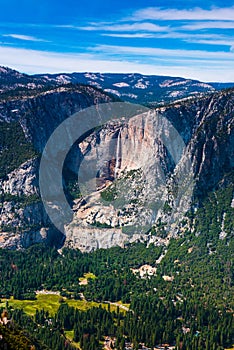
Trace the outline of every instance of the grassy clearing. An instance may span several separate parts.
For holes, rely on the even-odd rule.
[[[85,273],[84,276],[84,278],[89,279],[96,279],[96,278],[95,274],[88,272],[90,273]]]
[[[88,284],[88,280],[91,279],[96,279],[96,276],[92,273],[88,272],[90,273],[85,273],[82,278],[81,276],[79,279],[81,285],[86,285]]]
[[[15,309],[17,308],[19,309],[23,309],[25,313],[26,313],[31,316],[35,315],[36,311],[36,310],[40,310],[45,309],[43,310],[48,311],[51,316],[55,315],[58,309],[60,304],[59,302],[60,296],[52,294],[38,294],[36,300],[21,300],[9,299],[8,302],[9,306],[10,306]]]
[[[36,300],[16,300],[12,298],[7,300],[5,299],[2,300],[2,303],[0,303],[0,307],[4,307],[6,304],[6,300],[10,306],[15,309],[23,309],[25,313],[31,316],[35,316],[36,310],[43,310],[48,311],[51,316],[54,316],[58,309],[60,305],[59,300],[62,298],[58,295],[52,294],[37,294]],[[72,307],[76,308],[82,311],[85,311],[93,307],[97,307],[101,306],[103,308],[108,309],[108,303],[99,303],[91,301],[81,300],[76,300],[63,298],[71,308]],[[110,305],[110,311],[117,311],[117,305]],[[120,312],[126,313],[122,309],[120,305]]]
[[[66,301],[69,306],[72,307],[76,308],[82,311],[85,311],[91,308],[96,307],[100,307],[100,306],[105,309],[108,310],[108,303],[99,303],[91,301],[79,300],[72,300],[74,299],[69,300],[67,299]],[[112,312],[116,312],[117,310],[117,305],[110,304],[110,311]],[[120,312],[124,313],[125,315],[125,310],[122,310],[120,305]]]
[[[90,302],[83,300],[79,300],[67,299],[66,301],[69,306],[72,307],[76,308],[82,311],[85,311],[93,307],[99,307],[101,305],[103,307],[105,307],[105,304],[103,304],[90,301],[92,302]]]
[[[70,330],[72,331],[65,331],[66,338],[70,340],[73,346],[74,346],[78,349],[81,350],[80,345],[78,342],[74,342],[73,340],[74,334],[74,330]]]

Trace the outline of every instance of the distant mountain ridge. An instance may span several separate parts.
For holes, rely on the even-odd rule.
[[[22,73],[8,67],[1,67],[0,65],[0,93],[17,89],[27,88],[28,89],[33,89],[37,88],[42,87],[48,84],[48,82],[46,79],[36,78],[32,76]]]
[[[95,73],[85,72],[87,73],[82,73],[37,75],[34,77],[41,79],[46,79],[51,82],[56,84],[73,83],[81,83],[91,85],[117,96],[123,100],[134,103],[145,104],[152,106],[199,95],[234,86],[234,83],[206,83],[195,80],[177,77],[154,75],[144,75],[137,73],[126,74],[114,73]]]
[[[205,83],[197,80],[187,79],[179,77],[152,75],[144,75],[137,73],[126,74],[122,73],[94,73],[88,72],[80,73],[76,72],[72,73],[45,74],[33,75],[22,74],[15,70],[5,67],[0,67],[0,93],[15,90],[44,88],[48,86],[58,86],[66,84],[81,84],[90,85],[120,98],[121,100],[138,104],[142,104],[154,107],[162,104],[166,104],[175,101],[198,96],[234,86],[234,82],[226,83]]]

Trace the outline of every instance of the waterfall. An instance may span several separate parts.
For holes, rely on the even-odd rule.
[[[121,132],[119,131],[117,139],[116,154],[116,160],[115,167],[114,178],[118,177],[117,176],[118,169],[120,168],[121,162]]]

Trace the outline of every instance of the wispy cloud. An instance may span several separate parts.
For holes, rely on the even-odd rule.
[[[130,38],[128,39],[137,38],[146,38],[169,39],[180,39],[186,42],[195,43],[203,43],[211,45],[226,45],[228,46],[233,45],[233,40],[230,39],[230,37],[220,34],[216,34],[208,33],[202,34],[182,32],[177,32],[171,31],[167,33],[103,33],[101,34],[102,36],[122,38]]]
[[[151,7],[139,10],[134,13],[129,19],[134,21],[153,20],[213,20],[217,21],[222,20],[228,20],[233,21],[234,15],[234,6],[230,7],[222,8],[214,7],[208,10],[203,9],[198,7],[187,10],[188,9],[165,9],[157,7]]]
[[[233,62],[234,58],[234,52],[217,51],[219,52],[212,51],[192,50],[170,49],[166,49],[146,47],[121,46],[107,45],[98,45],[94,48],[90,48],[90,50],[100,52],[104,52],[110,55],[116,55],[129,54],[137,56],[141,56],[156,57],[160,56],[165,58],[165,59],[177,57],[183,58],[187,58],[205,60],[210,60],[214,59],[215,60],[220,59],[225,60]]]
[[[181,29],[188,30],[192,30],[211,29],[234,29],[234,21],[207,21],[205,22],[201,22],[189,24],[181,26]]]
[[[85,26],[77,27],[73,26],[73,28],[76,28],[80,30],[91,31],[100,31],[121,32],[130,32],[141,31],[160,32],[164,32],[169,30],[169,26],[162,26],[147,22],[142,22],[144,23],[137,23],[117,24],[111,23],[107,25],[108,24],[102,25],[104,24],[96,24]]]
[[[100,35],[109,37],[124,38],[131,38],[129,39],[136,38],[155,38],[155,34],[151,33],[112,33],[106,34],[108,33],[103,33]]]
[[[186,60],[181,54],[184,50],[177,50],[157,51],[147,47],[145,54],[155,56],[155,61],[150,64],[143,60],[139,61],[139,56],[135,61],[126,59],[123,55],[118,60],[116,53],[121,48],[105,47],[106,50],[112,51],[113,57],[104,54],[100,55],[96,52],[92,54],[57,53],[53,52],[4,47],[0,47],[1,64],[6,65],[27,73],[52,73],[82,71],[104,72],[129,73],[137,72],[145,74],[152,74],[176,76],[181,76],[189,78],[199,79],[202,81],[234,81],[233,61],[234,53],[228,55],[229,60],[227,60],[224,65],[222,60],[222,56],[220,55],[213,60],[208,60],[201,65],[199,61],[199,51],[196,52],[197,59],[195,58]],[[121,52],[125,51],[129,52],[129,48],[123,48]],[[171,64],[167,60],[167,56],[171,58]],[[133,48],[135,52],[138,50],[141,48]],[[160,58],[156,58],[156,51]],[[97,46],[97,51],[102,48]],[[160,53],[164,55],[160,57]],[[167,64],[165,67],[165,61]]]
[[[204,40],[194,39],[188,39],[190,40],[185,40],[191,43],[196,43],[208,45],[225,46],[229,46],[231,51],[231,49],[234,44],[234,39],[230,40],[206,40],[202,39]]]
[[[42,39],[32,36],[17,34],[5,34],[1,36],[5,37],[9,37],[15,39],[26,41],[39,42],[49,42],[46,40]]]
[[[88,72],[86,71],[101,72],[132,73],[137,72],[149,74],[152,72],[152,65],[145,63],[141,63],[131,62],[123,58],[120,60],[105,58],[105,56],[94,54],[61,53],[28,49],[23,49],[12,47],[8,47],[0,46],[0,50],[1,64],[17,69],[26,73],[50,73],[73,72]],[[157,71],[157,66],[155,71]]]

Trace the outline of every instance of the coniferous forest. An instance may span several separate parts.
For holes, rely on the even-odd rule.
[[[160,263],[156,264],[157,259],[163,254],[163,247],[157,247],[152,244],[140,243],[128,244],[125,248],[115,247],[106,250],[102,249],[88,253],[82,253],[78,250],[65,248],[60,250],[42,245],[36,245],[26,250],[14,251],[0,250],[0,285],[1,309],[7,308],[11,326],[2,325],[0,333],[5,335],[5,339],[19,337],[22,343],[13,349],[28,349],[29,345],[39,349],[74,349],[79,346],[83,350],[101,349],[106,336],[114,340],[116,349],[125,349],[126,343],[131,343],[133,349],[139,349],[143,344],[150,349],[161,344],[167,344],[181,350],[211,349],[218,350],[230,348],[234,342],[234,321],[233,317],[234,301],[234,280],[233,261],[234,243],[232,235],[233,209],[230,205],[232,192],[230,188],[222,191],[211,194],[196,213],[188,213],[188,218],[194,222],[196,229],[195,233],[187,230],[180,239],[171,240],[167,248],[167,252]],[[46,290],[60,293],[60,305],[53,314],[39,308],[32,317],[11,304],[12,297],[17,300],[35,300],[37,290]],[[100,307],[92,306],[87,310],[80,310],[68,304],[68,300],[82,300],[87,303],[98,302]],[[220,240],[218,223],[224,209],[226,213],[225,231],[229,234]],[[140,276],[140,268],[143,264],[156,268],[156,274]],[[87,284],[80,283],[80,279],[87,273],[91,274],[91,278],[87,277]],[[114,310],[110,305],[121,302],[125,305],[125,310],[118,306]],[[73,337],[67,337],[68,332]]]

